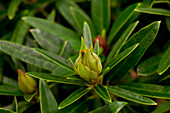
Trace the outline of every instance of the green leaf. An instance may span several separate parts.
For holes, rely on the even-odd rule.
[[[143,0],[142,4],[142,8],[143,7],[151,8],[153,5],[155,1],[156,0]]]
[[[90,19],[86,13],[82,10],[78,9],[80,8],[70,7],[70,9],[72,13],[72,15],[77,25],[81,31],[82,32],[83,32],[83,28],[85,20],[87,22],[90,28],[92,37],[93,39],[95,36],[94,29],[92,23],[91,19]]]
[[[168,100],[164,102],[158,106],[157,107],[154,111],[150,112],[153,113],[164,113],[169,111],[170,109],[169,105],[170,107],[170,101]]]
[[[28,31],[30,26],[23,21],[24,20],[19,20],[19,21],[16,26],[14,30],[13,34],[11,38],[11,41],[21,44],[24,42],[24,39]]]
[[[50,74],[44,73],[30,72],[28,72],[29,75],[39,79],[48,80],[48,81],[60,83],[69,84],[82,85],[83,86],[88,85],[86,84],[88,83],[83,80],[69,80],[65,78],[60,76],[56,76],[55,74],[55,76]]]
[[[79,35],[70,29],[67,28],[59,24],[51,22],[51,21],[39,18],[33,17],[23,17],[22,19],[27,23],[43,31],[45,31],[53,34],[65,40],[69,40],[68,41],[73,48],[77,50],[80,48],[80,40]]]
[[[158,66],[160,61],[160,57],[158,56],[154,56],[152,57],[151,57],[145,60],[140,64],[139,65],[137,68],[138,75],[143,76],[147,76],[152,75],[157,72]]]
[[[158,74],[160,75],[164,73],[170,66],[170,45],[162,57],[160,61],[160,63],[158,69]]]
[[[15,112],[7,109],[1,108],[0,109],[0,113],[15,113]]]
[[[111,104],[112,101],[110,95],[107,90],[103,85],[99,84],[97,85],[93,88],[96,93],[103,99],[106,101],[110,102]]]
[[[70,12],[70,7],[72,7],[79,8],[81,10],[77,4],[73,1],[71,0],[57,0],[56,4],[57,10],[58,8],[59,14],[60,12],[62,16],[67,20],[69,24],[71,24],[76,31],[81,32],[81,30],[79,29],[77,24],[72,15],[71,10]]]
[[[55,22],[56,11],[54,10],[52,10],[50,14],[48,16],[48,20],[53,21],[51,22]]]
[[[13,86],[18,87],[18,82],[15,80],[6,76],[3,76],[2,83],[2,84],[9,85]]]
[[[12,0],[9,5],[8,10],[8,14],[7,12],[8,16],[8,17],[10,20],[13,19],[20,4],[21,4],[22,0]]]
[[[40,84],[39,89],[40,87],[39,91],[40,89],[39,93],[40,91],[40,102],[41,112],[44,113],[51,113],[55,111],[57,108],[58,110],[58,105],[55,98],[50,89],[45,81],[41,80],[40,81],[39,86]]]
[[[170,86],[166,86],[156,85],[151,84],[137,83],[126,83],[118,85],[120,87],[132,92],[142,95],[155,98],[161,98],[170,99]]]
[[[116,57],[111,59],[108,64],[107,63],[105,67],[110,67],[108,72],[120,62],[124,59],[129,55],[130,55],[130,53],[134,51],[139,45],[140,44],[136,44],[126,49],[122,52],[116,56]]]
[[[4,95],[13,96],[22,96],[23,94],[19,89],[18,87],[9,85],[0,85],[0,95]]]
[[[131,5],[124,10],[118,17],[116,21],[114,23],[110,31],[109,35],[107,39],[107,43],[110,45],[113,39],[116,35],[118,32],[123,26],[132,15],[134,13],[134,9],[138,7],[139,7],[140,3],[136,3],[136,4]]]
[[[91,10],[92,20],[94,24],[97,34],[101,34],[103,29],[105,29],[107,31],[110,25],[111,15],[111,8],[110,1],[112,0],[91,0]]]
[[[89,26],[87,22],[86,21],[84,22],[83,33],[84,43],[86,44],[87,48],[91,48],[92,44],[92,40],[91,31]]]
[[[98,108],[88,113],[118,113],[127,103],[126,102],[116,101],[111,103]]]
[[[70,70],[70,69],[65,68],[61,66],[59,66],[53,71],[52,75],[58,75],[56,76],[66,77],[71,76],[77,74],[75,72]]]
[[[30,102],[33,98],[36,94],[37,96],[37,92],[34,93],[30,95],[24,95],[24,99],[28,102]]]
[[[126,41],[129,37],[132,32],[135,28],[139,22],[140,21],[136,21],[136,22],[129,26],[123,34],[115,44],[109,54],[106,60],[106,63],[113,58],[118,54],[121,48],[125,43]]]
[[[3,71],[4,63],[4,58],[1,52],[0,55],[0,83],[1,83],[3,75]]]
[[[98,38],[95,44],[94,50],[94,54],[95,52],[98,56],[99,54],[99,42]]]
[[[166,21],[167,27],[170,33],[170,17],[166,17]]]
[[[141,29],[130,38],[122,48],[121,50],[124,50],[129,47],[137,43],[139,43],[138,49],[137,47],[125,60],[124,60],[115,67],[108,73],[109,77],[110,80],[114,75],[114,79],[113,82],[116,81],[120,80],[126,73],[136,65],[144,54],[148,47],[151,45],[155,38],[158,32],[160,24],[160,21],[155,21],[157,22],[154,22],[147,26]],[[127,64],[129,65],[124,65]],[[118,75],[120,76],[115,76]]]
[[[54,63],[47,60],[43,57],[33,50],[25,46],[24,46],[10,42],[6,41],[0,40],[0,50],[4,52],[21,60],[27,63],[38,66],[39,67],[46,69],[50,71],[52,71],[57,67],[55,63],[54,65]]]
[[[72,65],[68,63],[71,63],[65,59],[64,58],[54,54],[50,52],[46,51],[42,49],[37,48],[33,48],[33,50],[34,50],[48,59],[53,62],[57,64],[58,65],[71,70],[72,72],[73,68],[69,65]]]
[[[135,9],[135,11],[144,13],[153,14],[159,15],[170,16],[170,11],[165,9],[157,8],[137,8],[139,9]]]
[[[157,105],[157,103],[156,103],[152,100],[146,97],[141,96],[127,90],[120,88],[116,86],[109,86],[107,87],[110,92],[111,93],[118,96],[131,101],[142,104],[147,105]]]
[[[79,89],[74,92],[68,97],[63,101],[60,103],[59,108],[60,109],[61,109],[71,104],[76,101],[90,91],[90,89],[88,88],[81,88]]]

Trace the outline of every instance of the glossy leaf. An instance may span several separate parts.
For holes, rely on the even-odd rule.
[[[170,66],[170,45],[167,50],[165,52],[160,61],[159,68],[158,66],[158,71],[159,75],[163,74]]]
[[[170,110],[170,106],[169,108],[170,104],[170,101],[168,100],[164,102],[160,105],[158,106],[157,107],[154,111],[150,112],[152,113],[164,113]]]
[[[12,0],[9,5],[8,10],[8,17],[10,20],[13,19],[20,4],[21,4],[22,0]]]
[[[101,34],[102,30],[105,29],[107,31],[110,25],[111,16],[110,12],[111,14],[111,8],[110,1],[112,0],[91,0],[91,10],[92,20],[94,24],[95,28],[97,32],[97,34]]]
[[[32,72],[28,72],[29,75],[39,79],[47,80],[53,82],[61,83],[68,84],[83,85],[84,86],[88,84],[83,80],[69,80],[65,78],[60,76],[56,76],[55,74],[55,76],[50,74],[42,73]]]
[[[39,88],[40,92],[40,102],[41,112],[44,113],[51,113],[55,111],[58,107],[58,105],[55,98],[50,89],[45,81],[41,80],[40,81],[40,87],[39,85],[40,89]]]
[[[157,8],[137,8],[139,9],[135,9],[135,11],[144,13],[153,14],[159,15],[170,16],[170,11],[165,9]]]
[[[86,44],[87,48],[91,48],[92,44],[92,40],[91,31],[89,26],[87,22],[84,22],[83,33],[84,43]]]
[[[126,83],[118,85],[120,87],[132,92],[137,93],[137,94],[146,96],[156,98],[161,98],[170,99],[170,86],[166,86],[156,85],[151,84],[137,83]]]
[[[75,29],[79,32],[81,32],[81,31],[78,27],[78,26],[73,17],[71,12],[70,7],[72,7],[79,8],[81,10],[77,4],[73,1],[71,0],[57,0],[56,5],[56,6],[58,10],[61,14],[68,22],[68,23],[72,25],[74,29]]]
[[[102,107],[100,107],[88,113],[118,113],[127,103],[126,102],[116,101],[114,102],[113,102],[109,104],[105,105]]]
[[[50,71],[52,71],[57,67],[55,63],[54,65],[54,63],[47,60],[43,57],[37,53],[33,50],[25,46],[24,46],[10,42],[6,41],[2,41],[1,39],[0,44],[0,50],[6,53],[23,61],[30,64],[35,65],[42,68],[46,69]]]
[[[77,74],[75,72],[70,70],[70,69],[65,68],[61,66],[59,66],[53,71],[52,75],[58,75],[56,76],[66,77],[71,76]]]
[[[158,32],[160,24],[160,21],[156,21],[145,27],[140,30],[131,37],[122,48],[121,50],[124,50],[129,47],[137,43],[139,43],[138,49],[137,47],[125,60],[124,60],[115,67],[108,73],[109,75],[109,79],[111,79],[114,75],[114,80],[112,81],[117,81],[121,79],[126,73],[136,65],[144,54],[148,47],[151,45],[155,38]],[[128,64],[129,65],[124,65],[124,64]],[[115,76],[118,75],[120,76]]]
[[[140,64],[139,65],[137,68],[137,71],[140,76],[147,76],[152,75],[157,72],[158,66],[160,61],[160,57],[158,56],[154,56],[152,57],[151,57],[147,59]]]
[[[108,89],[110,93],[111,93],[118,96],[131,101],[142,104],[147,105],[157,105],[157,103],[156,103],[152,100],[146,97],[145,97],[138,95],[137,94],[124,89],[120,88],[116,86],[107,86]]]
[[[118,32],[123,26],[132,15],[134,13],[134,9],[138,7],[140,4],[138,3],[136,4],[134,4],[128,7],[122,12],[114,23],[110,31],[109,35],[107,39],[107,43],[110,45],[113,39],[116,35]]]
[[[132,32],[135,28],[139,22],[140,21],[136,21],[136,22],[129,26],[119,39],[115,44],[112,49],[109,53],[108,58],[107,56],[106,62],[107,62],[116,56],[119,52],[121,48],[125,43],[126,41],[129,37]]]
[[[51,21],[39,18],[33,17],[23,17],[22,19],[27,23],[39,29],[53,34],[65,40],[69,40],[68,41],[72,47],[78,50],[80,47],[80,39],[78,34],[71,30],[59,24],[51,22]]]
[[[0,113],[15,113],[15,112],[7,109],[1,108],[0,109]]]
[[[59,108],[60,109],[61,109],[71,104],[76,101],[83,96],[88,92],[91,90],[88,88],[82,88],[80,89],[79,89],[74,92],[68,97],[66,99],[60,103]]]
[[[104,86],[100,84],[97,85],[93,88],[96,93],[103,99],[106,101],[110,102],[111,104],[112,101],[110,95],[105,87],[106,86]]]

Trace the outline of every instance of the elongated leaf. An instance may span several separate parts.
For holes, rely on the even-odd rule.
[[[81,31],[82,33],[83,31],[83,27],[85,20],[87,22],[90,28],[92,37],[93,39],[95,35],[94,30],[91,19],[90,19],[86,13],[78,8],[72,7],[70,9],[72,13],[72,15],[76,23]]]
[[[12,0],[9,5],[8,10],[8,17],[9,19],[13,19],[16,13],[18,7],[22,1],[23,0]]]
[[[136,21],[136,22],[129,26],[120,38],[115,44],[109,54],[106,60],[106,62],[107,62],[117,55],[119,52],[121,48],[129,37],[132,32],[135,28],[139,22],[140,21]]]
[[[92,40],[91,31],[89,26],[87,22],[84,22],[83,33],[84,43],[86,44],[87,48],[91,48],[92,44]]]
[[[79,8],[81,10],[79,7],[74,1],[70,0],[57,0],[56,5],[56,6],[58,10],[61,14],[68,22],[69,23],[73,26],[73,28],[77,30],[79,32],[81,32],[81,30],[79,29],[77,24],[74,19],[70,10],[70,6],[71,7]]]
[[[137,83],[126,83],[118,85],[120,87],[132,92],[134,92],[138,94],[150,97],[159,98],[161,98],[170,99],[170,86],[166,86],[156,85],[151,84]]]
[[[93,88],[96,93],[103,99],[111,103],[112,101],[110,95],[107,90],[103,85],[99,84],[97,85]]]
[[[0,83],[1,83],[3,75],[3,71],[4,63],[4,59],[2,53],[0,53]]]
[[[2,84],[7,85],[13,86],[14,88],[14,86],[17,87],[18,87],[18,82],[15,80],[6,76],[3,76]]]
[[[0,85],[0,95],[4,95],[15,96],[20,96],[24,95],[19,89],[19,88],[15,86],[5,85]]]
[[[63,77],[68,77],[69,76],[77,74],[75,72],[70,70],[70,69],[65,68],[61,66],[59,66],[53,71],[52,75],[55,75]]]
[[[151,57],[147,59],[143,62],[140,64],[139,65],[137,68],[137,71],[140,76],[148,76],[153,74],[157,72],[158,66],[159,66],[160,58],[159,56],[155,56]]]
[[[165,9],[157,8],[137,8],[139,9],[135,9],[135,11],[144,13],[153,14],[159,15],[170,16],[170,11]]]
[[[116,101],[114,102],[113,102],[109,104],[102,107],[100,107],[88,113],[118,113],[127,103],[126,102]]]
[[[76,101],[83,96],[88,92],[91,90],[88,88],[82,88],[80,89],[79,89],[74,92],[68,97],[66,99],[60,103],[59,108],[60,109],[61,109],[71,104]]]
[[[158,66],[158,71],[159,75],[163,74],[170,66],[170,45],[162,57],[160,61],[159,68]]]
[[[69,40],[68,41],[73,48],[78,50],[80,47],[80,39],[78,34],[71,30],[63,26],[56,23],[51,22],[51,21],[39,18],[33,17],[23,17],[22,19],[27,23],[39,29],[53,34],[56,35],[61,38],[65,40]]]
[[[110,11],[111,13],[111,8],[110,1],[112,0],[91,0],[91,10],[92,20],[94,24],[95,28],[97,32],[97,34],[101,34],[102,30],[105,29],[107,31],[109,27],[110,23],[111,16]]]
[[[55,98],[52,93],[46,82],[42,80],[40,80],[40,87],[39,85],[40,89],[39,88],[40,92],[40,102],[41,112],[44,113],[51,113],[55,111],[58,107],[58,105]]]
[[[48,20],[53,21],[51,22],[55,22],[56,11],[54,10],[52,10],[50,14],[48,16]]]
[[[123,89],[116,86],[109,86],[107,87],[110,92],[111,93],[118,96],[131,101],[146,105],[157,105],[157,103],[156,103],[152,100],[146,97],[141,96],[129,91]]]
[[[169,109],[170,111],[170,106],[169,108],[170,104],[170,101],[168,100],[164,102],[160,105],[158,106],[157,107],[154,111],[150,112],[153,113],[164,113],[168,111]]]
[[[166,17],[166,21],[167,27],[170,33],[170,17]]]
[[[15,113],[15,112],[7,109],[1,108],[0,107],[0,112],[3,113]]]
[[[99,42],[98,38],[95,44],[94,50],[94,54],[95,52],[98,56],[99,54]]]
[[[145,27],[140,30],[132,36],[122,48],[121,50],[124,50],[130,46],[134,45],[135,43],[139,43],[138,49],[137,47],[125,60],[124,60],[115,67],[108,73],[109,75],[109,79],[110,79],[114,76],[114,80],[112,81],[117,81],[121,79],[126,73],[136,65],[144,54],[148,47],[151,45],[155,38],[158,32],[160,24],[160,21],[156,21]],[[119,75],[120,76],[116,76],[115,78],[115,75]],[[127,64],[129,65],[124,65]]]
[[[132,15],[134,13],[134,9],[138,7],[139,7],[140,4],[138,3],[136,4],[134,4],[128,7],[122,12],[114,23],[109,34],[108,38],[107,39],[107,43],[110,45],[113,39],[116,35],[118,32],[123,26]]]
[[[155,1],[156,0],[143,0],[142,4],[142,8],[143,7],[151,8],[153,5]]]
[[[71,70],[72,72],[73,69],[70,65],[72,64],[69,65],[70,62],[69,62],[65,59],[64,58],[54,54],[50,52],[46,51],[42,49],[36,48],[34,48],[35,51],[47,58],[58,65]]]
[[[37,53],[33,50],[25,46],[24,46],[10,42],[6,41],[2,41],[1,39],[0,44],[0,50],[4,52],[21,60],[27,63],[38,66],[39,67],[46,69],[50,71],[52,71],[57,67],[55,63],[54,65],[54,63],[47,60],[43,57]]]
[[[109,70],[110,70],[114,67],[121,61],[125,58],[133,51],[140,45],[138,44],[136,44],[128,48],[119,54],[114,58],[109,61],[109,64],[106,64],[105,68],[106,67],[110,67]]]
[[[61,83],[68,84],[83,85],[83,86],[87,85],[87,81],[86,83],[84,80],[69,80],[65,78],[60,76],[56,76],[55,74],[55,76],[50,74],[42,73],[32,72],[28,72],[29,75],[39,79],[47,80],[53,82]]]

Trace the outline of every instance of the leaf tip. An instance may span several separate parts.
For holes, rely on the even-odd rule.
[[[11,20],[13,19],[13,16],[10,16],[8,17],[10,21]]]

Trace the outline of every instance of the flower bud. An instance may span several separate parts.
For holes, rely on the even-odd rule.
[[[31,94],[35,92],[37,87],[37,84],[35,80],[31,77],[25,73],[23,72],[19,69],[18,72],[18,81],[19,87],[21,91],[27,94]]]

